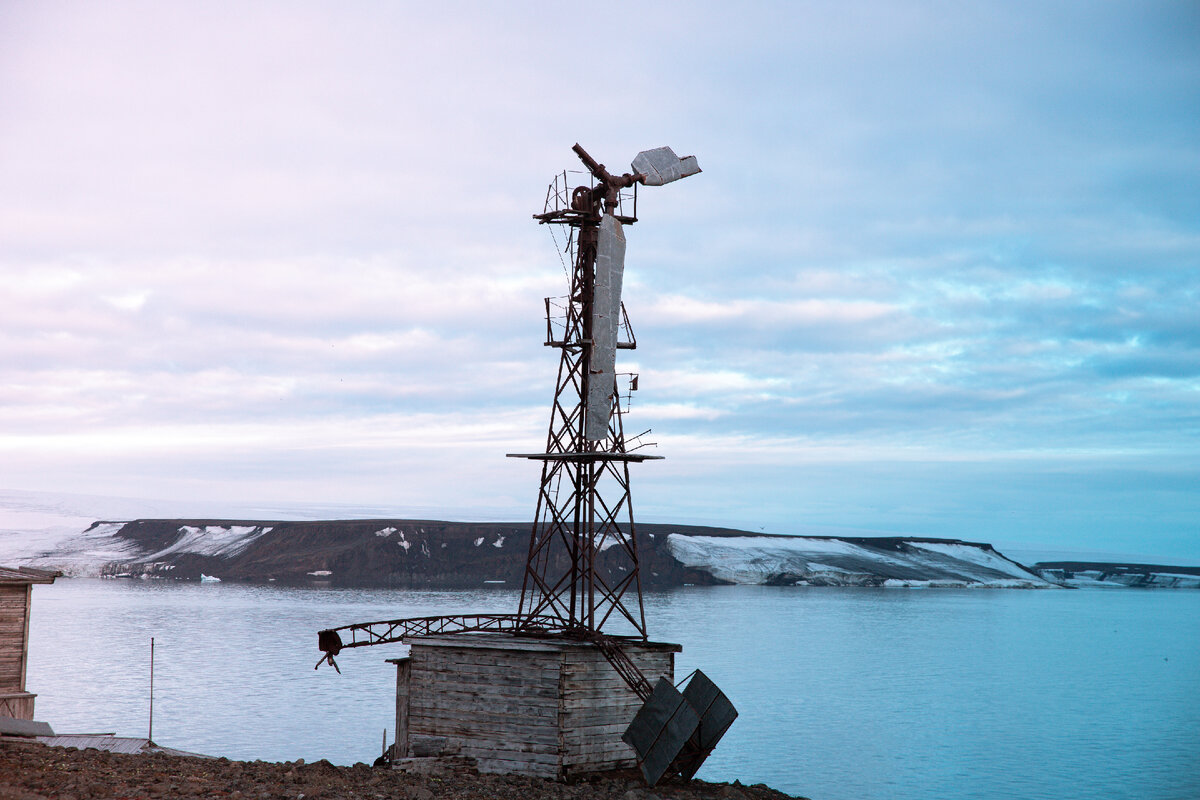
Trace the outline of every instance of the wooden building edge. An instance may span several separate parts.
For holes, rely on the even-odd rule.
[[[35,694],[26,691],[26,672],[29,643],[29,622],[33,584],[51,584],[62,573],[25,567],[16,568],[0,567],[0,716],[26,720],[33,720]]]
[[[637,766],[634,751],[620,738],[643,703],[594,644],[585,641],[492,634],[461,634],[408,638],[409,657],[387,660],[397,666],[396,709],[396,742],[392,751],[394,764],[411,764],[413,759],[469,759],[480,772],[519,774],[562,780]],[[674,681],[674,655],[683,649],[677,644],[631,640],[623,643],[623,650],[652,683],[662,676]]]

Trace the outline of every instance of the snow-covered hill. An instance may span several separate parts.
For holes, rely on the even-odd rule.
[[[709,573],[722,582],[741,584],[786,584],[836,586],[877,586],[914,587],[977,586],[1025,588],[1046,588],[1054,585],[992,549],[989,545],[947,540],[890,537],[860,538],[746,536],[734,537],[690,536],[671,534],[667,542],[674,557],[688,567]]]
[[[198,579],[203,575],[235,580],[326,581],[342,584],[458,588],[490,584],[520,584],[529,529],[521,524],[395,520],[277,521],[159,519],[98,522],[52,545],[9,556],[10,563],[62,570],[68,576],[118,576]],[[951,540],[769,536],[722,529],[649,524],[638,527],[643,587],[663,588],[691,583],[916,587],[1050,587],[1055,585],[984,545]],[[597,567],[616,578],[624,563],[607,551],[598,554]]]
[[[1047,562],[1035,564],[1032,569],[1046,579],[1075,588],[1200,588],[1200,568],[1194,567],[1142,564],[1099,562]]]
[[[323,581],[357,585],[459,588],[491,584],[521,584],[529,530],[525,523],[452,522],[368,516],[370,509],[226,507],[228,518],[177,518],[187,504],[66,495],[0,492],[0,564],[60,569],[68,576],[142,576],[199,580],[201,573],[229,580]],[[915,537],[781,536],[696,526],[641,524],[638,529],[642,585],[647,588],[716,583],[826,586],[1050,588],[1055,586],[1200,587],[1200,568],[1071,562],[1038,565],[1032,571],[983,543]],[[623,569],[610,553],[599,553],[596,564],[603,570]],[[331,521],[321,516],[332,512],[346,515]]]

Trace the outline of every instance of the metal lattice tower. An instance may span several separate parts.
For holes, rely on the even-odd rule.
[[[553,302],[547,298],[546,345],[560,349],[560,361],[545,451],[511,456],[542,461],[541,482],[517,614],[464,614],[360,623],[319,631],[321,662],[337,667],[334,657],[343,649],[381,644],[434,635],[508,633],[523,637],[560,636],[586,640],[594,645],[643,704],[620,738],[633,749],[646,782],[653,787],[668,772],[690,780],[736,718],[738,710],[707,676],[695,669],[681,692],[666,676],[653,685],[633,658],[631,638],[647,639],[629,476],[629,463],[659,457],[638,454],[640,436],[625,437],[619,377],[627,377],[629,392],[637,388],[637,376],[617,376],[615,351],[636,346],[621,300],[625,247],[623,226],[636,222],[637,185],[662,185],[699,172],[695,157],[679,158],[667,147],[641,152],[632,162],[633,172],[614,176],[576,144],[573,149],[588,169],[587,185],[571,186],[565,172],[551,184],[544,211],[534,216],[540,223],[569,229],[568,251],[573,253],[569,292],[555,316]],[[492,734],[473,732],[470,740],[485,753],[514,746],[506,731],[500,741]],[[408,732],[400,740],[401,688],[398,668],[397,709],[397,744],[401,758],[407,754]],[[464,677],[439,665],[437,679],[456,687]],[[611,621],[627,629],[617,633],[601,629]],[[468,668],[476,682],[476,661]]]
[[[628,379],[627,390],[637,389],[637,376],[618,376],[615,370],[615,351],[637,347],[621,299],[625,246],[623,227],[636,222],[637,185],[660,185],[700,171],[693,156],[680,159],[668,147],[643,152],[633,161],[634,172],[614,176],[576,144],[573,149],[588,168],[587,184],[571,187],[565,172],[551,183],[544,212],[535,216],[539,223],[567,227],[574,251],[569,290],[557,319],[551,299],[547,299],[547,346],[558,348],[561,354],[545,452],[514,456],[543,461],[542,472],[518,615],[522,619],[554,617],[561,628],[585,636],[598,633],[611,619],[626,626],[639,638],[647,639],[630,485],[629,464],[659,457],[637,453],[637,437],[626,440],[618,378]]]

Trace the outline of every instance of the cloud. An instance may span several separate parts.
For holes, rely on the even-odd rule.
[[[699,3],[686,10],[608,3],[583,22],[574,8],[257,5],[237,13],[204,4],[119,3],[99,7],[10,3],[0,11],[0,274],[7,296],[0,327],[0,440],[12,485],[134,495],[151,486],[178,494],[387,500],[395,490],[453,510],[484,500],[447,487],[488,485],[487,504],[525,514],[534,478],[500,459],[502,449],[535,450],[544,439],[558,351],[543,346],[542,298],[566,293],[557,244],[532,218],[555,171],[575,168],[574,141],[617,170],[641,149],[665,144],[698,156],[703,174],[638,194],[638,223],[630,228],[625,299],[640,345],[619,363],[643,376],[628,422],[676,453],[648,487],[656,514],[683,513],[701,494],[706,516],[734,524],[819,518],[822,524],[942,531],[1029,526],[1029,537],[1085,540],[1097,522],[1085,509],[1124,473],[1134,487],[1120,496],[1175,543],[1190,508],[1178,488],[1198,453],[1200,158],[1193,144],[1200,97],[1196,10],[1177,4],[1046,4],[1017,14],[1008,5]],[[1061,495],[1051,523],[1007,508],[1056,507],[1049,486]],[[584,48],[584,29],[603,46]]]

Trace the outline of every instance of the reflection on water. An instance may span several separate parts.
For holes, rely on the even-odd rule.
[[[683,643],[676,677],[701,666],[737,704],[742,715],[699,775],[707,779],[761,782],[820,800],[847,798],[1167,798],[1200,796],[1200,592],[832,589],[788,587],[693,587],[646,597],[647,616],[653,638]],[[399,645],[343,651],[340,676],[326,666],[317,671],[316,630],[355,622],[437,614],[515,610],[513,591],[429,592],[62,579],[52,586],[34,587],[28,686],[38,694],[37,716],[64,732],[147,733],[150,637],[155,637],[154,739],[165,745],[239,759],[371,761],[394,723],[394,668],[383,660],[398,654]]]

